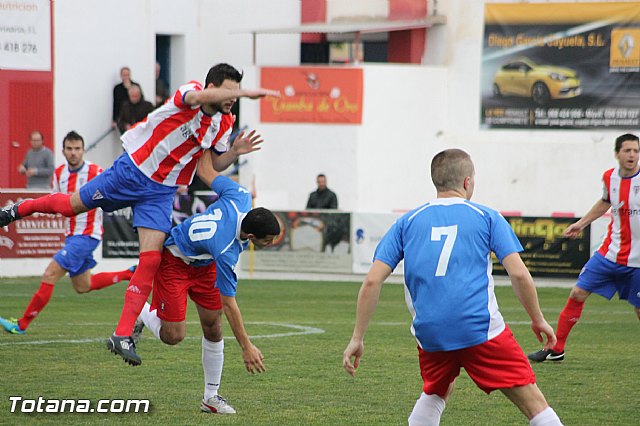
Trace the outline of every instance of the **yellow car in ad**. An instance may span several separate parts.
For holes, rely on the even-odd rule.
[[[502,65],[495,74],[493,86],[493,95],[499,97],[506,95],[525,97],[529,97],[539,106],[545,105],[552,99],[564,99],[573,98],[581,94],[581,83],[577,72],[569,68],[550,65],[539,65],[527,58],[517,58]]]

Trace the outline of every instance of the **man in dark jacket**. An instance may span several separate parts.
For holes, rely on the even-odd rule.
[[[154,108],[153,104],[145,100],[140,87],[134,83],[129,89],[128,93],[129,95],[129,100],[123,104],[118,122],[118,128],[122,134],[123,133],[136,123],[144,119]]]
[[[317,190],[311,193],[308,200],[306,208],[309,209],[338,209],[338,202],[336,194],[327,187],[326,180],[326,176],[320,173],[317,177]]]

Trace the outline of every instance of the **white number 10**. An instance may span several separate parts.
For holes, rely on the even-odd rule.
[[[440,227],[433,227],[431,234],[431,241],[441,241],[444,234],[445,239],[436,270],[435,276],[444,276],[446,273],[450,257],[457,235],[457,224],[452,226]]]
[[[222,219],[222,211],[219,209],[214,209],[212,214],[205,214],[197,216],[193,219],[188,231],[188,235],[192,241],[200,241],[210,239],[215,233],[217,229],[217,224],[216,222]]]

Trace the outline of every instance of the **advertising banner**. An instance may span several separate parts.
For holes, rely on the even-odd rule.
[[[261,87],[280,91],[281,98],[267,97],[260,101],[261,122],[331,123],[357,124],[362,123],[363,73],[361,68],[314,67],[295,67],[285,68],[263,67],[261,71]]]
[[[481,126],[485,128],[525,128],[529,129],[566,128],[570,129],[611,128],[637,129],[640,125],[640,8],[639,2],[583,3],[545,3],[486,4],[482,59],[481,94]]]
[[[65,234],[65,219],[62,215],[35,214],[4,227],[0,227],[0,258],[4,259],[13,258],[42,258],[51,257],[64,246]],[[38,198],[50,192],[11,192],[3,190],[0,194],[0,206],[8,206],[27,198]]]
[[[281,234],[274,244],[261,250],[255,250],[251,260],[251,254],[247,252],[243,253],[241,265],[243,270],[266,271],[314,272],[321,273],[351,273],[352,266],[350,236],[350,213],[330,212],[274,212],[281,226]]]
[[[104,258],[139,258],[139,243],[137,235],[133,228],[133,214],[131,208],[127,207],[113,212],[105,212],[103,218],[104,229],[103,242],[103,252],[102,254]],[[185,194],[176,194],[174,198],[173,215],[173,225],[180,223],[193,214],[204,212],[208,206],[217,199],[217,195],[213,192],[204,191],[202,192],[196,192],[195,195]]]
[[[510,224],[524,249],[520,254],[525,264],[533,276],[574,278],[578,276],[582,268],[589,258],[591,254],[590,228],[588,227],[575,239],[564,238],[562,234],[569,225],[577,220],[576,218],[521,217],[504,217]],[[495,274],[503,275],[507,273],[502,266],[493,255],[493,270]]]
[[[0,69],[35,71],[51,71],[51,2],[47,0],[16,0],[6,1],[2,0],[0,4],[0,60]]]
[[[371,266],[376,247],[380,241],[399,216],[398,214],[386,213],[353,213],[351,221],[352,255],[352,273],[367,274]],[[396,268],[393,273],[403,275],[403,261]]]

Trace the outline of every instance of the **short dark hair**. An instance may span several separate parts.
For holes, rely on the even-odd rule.
[[[269,210],[263,207],[259,207],[253,209],[247,213],[241,224],[241,230],[246,233],[253,234],[259,239],[269,235],[280,235],[280,226],[278,221],[274,214]]]
[[[243,73],[239,72],[237,69],[230,65],[225,63],[220,63],[210,68],[206,77],[205,83],[205,87],[212,83],[216,87],[220,87],[225,80],[231,80],[240,83],[243,77]]]
[[[633,134],[624,134],[616,138],[615,145],[615,153],[619,153],[623,143],[626,141],[635,141],[640,143],[639,137]]]
[[[320,177],[325,178],[326,178],[325,174],[320,173],[320,174],[317,175],[317,178],[322,178]]]
[[[448,149],[439,153],[432,159],[431,166],[431,177],[434,185],[438,191],[454,190],[463,187],[465,178],[472,175],[474,168],[469,154],[462,150],[458,149]]]
[[[82,143],[83,150],[84,149],[85,143],[83,137],[75,131],[71,130],[73,131],[68,132],[66,136],[64,137],[63,142],[63,148],[64,150],[66,140],[67,141],[76,140],[80,140]]]

